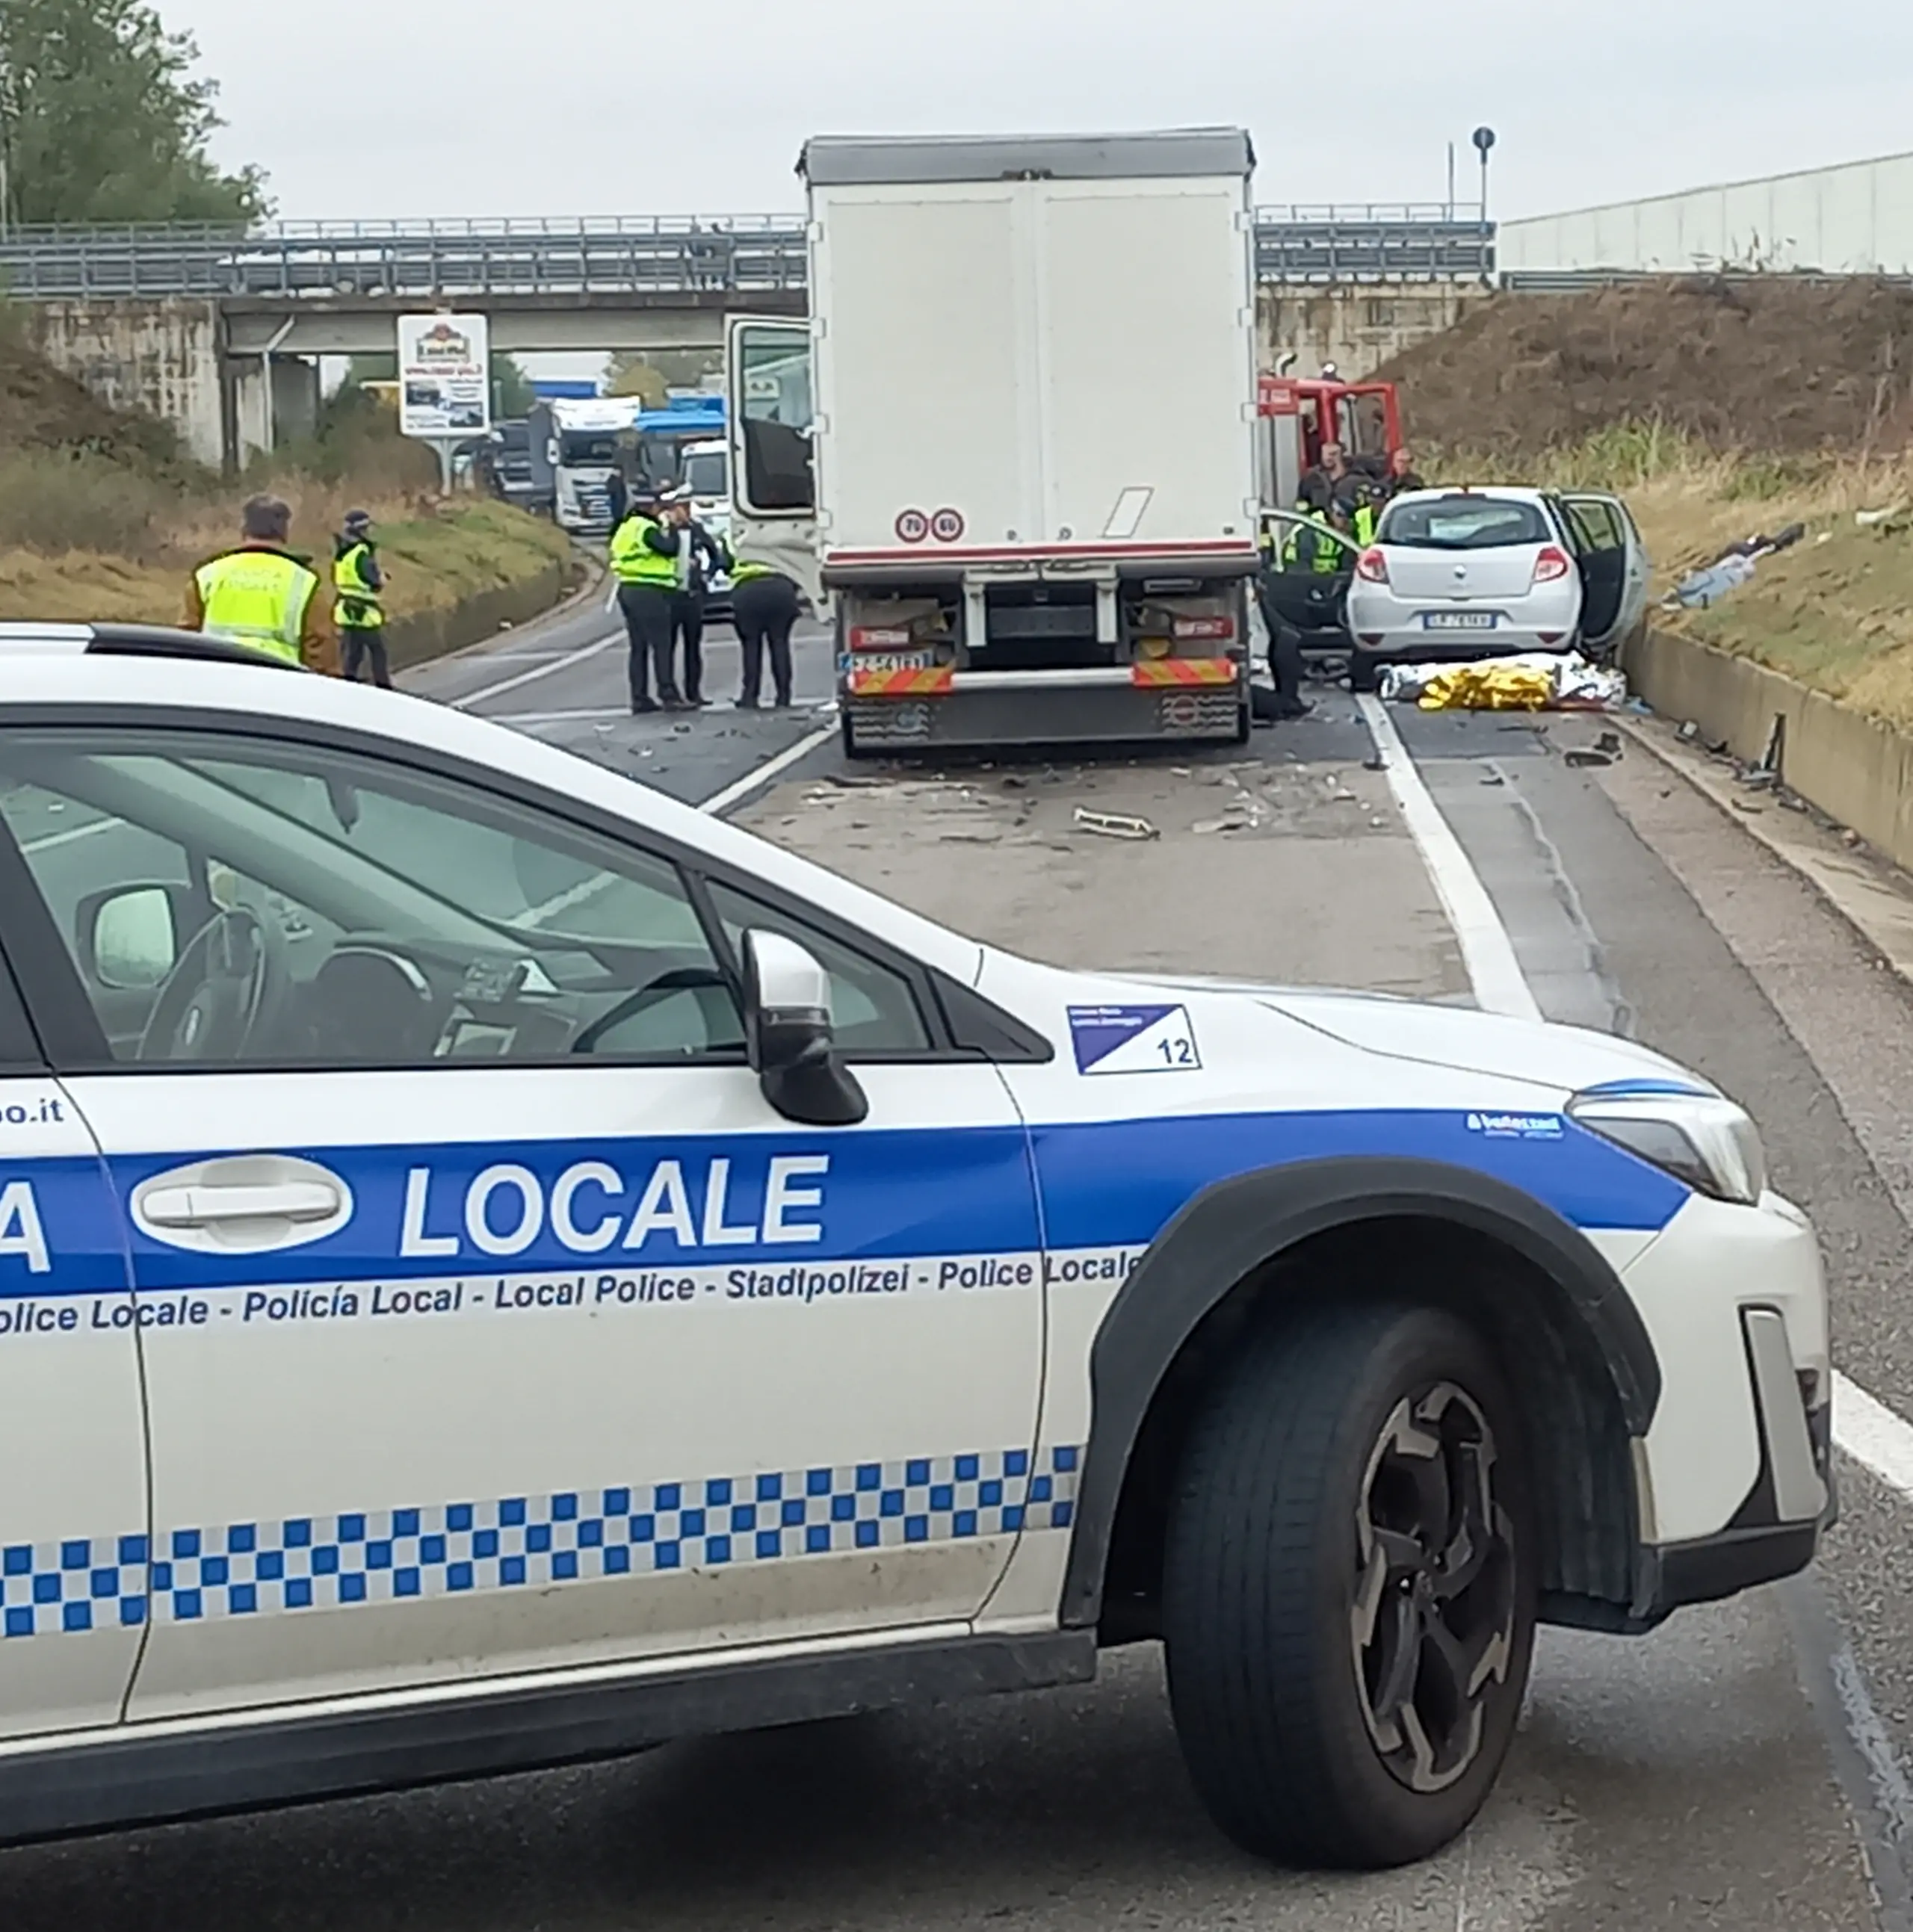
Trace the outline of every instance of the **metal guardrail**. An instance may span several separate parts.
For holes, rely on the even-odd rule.
[[[1495,268],[1495,232],[1492,225],[1479,221],[1352,220],[1323,222],[1271,220],[1259,210],[1256,229],[1256,263],[1258,280],[1269,284],[1387,280],[1474,280],[1493,277]]]
[[[353,296],[434,300],[449,296],[731,293],[802,289],[806,281],[806,238],[799,216],[284,223],[245,230],[210,225],[15,227],[0,239],[0,288],[17,298],[113,300],[181,296],[282,302]],[[1266,282],[1474,278],[1494,273],[1494,228],[1484,221],[1448,220],[1446,208],[1405,204],[1391,208],[1258,210],[1256,232],[1257,273]]]
[[[1605,268],[1508,270],[1499,276],[1500,286],[1511,292],[1533,294],[1570,294],[1591,289],[1674,282],[1733,283],[1770,286],[1779,284],[1845,284],[1859,280],[1878,280],[1896,286],[1913,286],[1913,274],[1876,274],[1873,272],[1846,272],[1834,269],[1791,269],[1782,271],[1698,265],[1680,268],[1644,269]]]

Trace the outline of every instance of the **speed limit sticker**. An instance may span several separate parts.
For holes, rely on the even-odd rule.
[[[914,544],[923,542],[930,533],[932,520],[919,509],[908,508],[899,513],[895,521],[894,531],[899,540],[905,543]]]
[[[938,542],[947,544],[954,543],[965,534],[966,522],[961,514],[953,508],[944,507],[936,511],[930,520],[930,532]]]

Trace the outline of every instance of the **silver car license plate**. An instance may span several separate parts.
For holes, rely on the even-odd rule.
[[[1425,630],[1482,631],[1496,628],[1498,615],[1492,612],[1464,611],[1424,612],[1421,620]]]

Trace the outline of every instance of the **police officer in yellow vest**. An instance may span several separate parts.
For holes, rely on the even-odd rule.
[[[335,614],[346,679],[357,681],[362,665],[368,665],[374,680],[381,687],[390,688],[392,682],[383,630],[385,616],[381,599],[386,583],[371,536],[371,517],[365,510],[349,511],[335,542],[333,578],[335,595]]]
[[[677,556],[682,533],[676,523],[659,520],[658,493],[653,486],[642,483],[632,488],[629,511],[611,536],[609,556],[629,643],[629,684],[632,712],[638,714],[687,708],[673,675],[673,596],[678,586]],[[656,700],[650,693],[653,670],[657,688]]]
[[[287,550],[291,512],[284,501],[263,494],[248,500],[242,511],[242,542],[238,547],[204,563],[194,573],[187,588],[184,620],[187,628],[243,644],[267,656],[328,674],[338,674],[338,650],[327,616],[320,580],[304,560]]]

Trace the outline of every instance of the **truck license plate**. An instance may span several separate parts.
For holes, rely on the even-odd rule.
[[[935,662],[934,651],[859,652],[844,656],[841,667],[847,671],[883,672],[932,669]]]
[[[1494,629],[1497,623],[1497,614],[1491,612],[1458,611],[1424,612],[1422,620],[1425,629],[1435,630],[1479,631]]]

